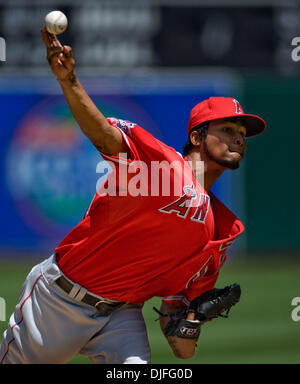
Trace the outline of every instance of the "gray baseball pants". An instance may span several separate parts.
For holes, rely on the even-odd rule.
[[[109,316],[101,316],[97,309],[80,301],[81,293],[77,293],[76,297],[72,297],[72,291],[68,294],[55,284],[55,280],[63,274],[56,264],[54,255],[48,259],[35,266],[28,275],[23,285],[17,306],[9,321],[8,328],[4,333],[4,338],[0,346],[0,363],[28,364],[33,363],[55,364],[66,363],[76,355],[81,354],[90,358],[94,363],[107,364],[145,364],[150,363],[150,349],[142,312],[142,305],[126,304],[112,312]],[[81,288],[84,294],[86,290]]]

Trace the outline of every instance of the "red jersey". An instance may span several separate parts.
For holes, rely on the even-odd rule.
[[[55,250],[58,264],[65,275],[95,294],[111,299],[134,303],[141,303],[155,296],[162,297],[167,301],[189,301],[206,291],[214,288],[219,271],[225,260],[225,251],[243,230],[243,225],[230,210],[221,203],[212,193],[208,194],[194,177],[189,163],[176,151],[155,138],[142,128],[135,124],[112,118],[107,120],[122,132],[130,153],[130,158],[109,156],[102,154],[104,160],[99,165],[106,179],[97,192],[81,222],[69,232]]]

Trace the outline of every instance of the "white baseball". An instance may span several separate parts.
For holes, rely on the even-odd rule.
[[[66,29],[68,25],[68,21],[67,18],[63,12],[56,10],[58,11],[53,11],[47,14],[45,18],[45,24],[48,32],[55,34],[59,34],[63,33]]]

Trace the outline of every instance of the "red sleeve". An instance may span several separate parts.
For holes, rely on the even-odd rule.
[[[156,138],[150,133],[138,125],[129,121],[127,121],[111,117],[106,120],[113,126],[119,129],[122,133],[124,137],[126,143],[132,155],[134,160],[138,159],[139,160],[143,159],[143,160],[147,161],[147,159],[151,160],[155,159],[157,160],[161,160],[165,158],[164,151],[169,150],[176,152],[175,149],[168,146]]]
[[[129,161],[131,160],[135,160],[139,159],[138,151],[132,139],[131,134],[131,128],[135,127],[137,125],[128,121],[121,120],[114,118],[106,118],[107,122],[111,125],[119,129],[129,150],[130,157]],[[119,158],[119,157],[107,155],[100,152],[104,157],[115,158]]]
[[[191,301],[202,294],[214,288],[218,277],[218,273],[211,276],[204,277],[200,279],[194,283],[189,287],[181,292],[173,296],[164,297],[162,300],[163,302],[177,306],[187,305],[188,306]]]

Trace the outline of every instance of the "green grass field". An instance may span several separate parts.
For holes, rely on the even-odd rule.
[[[221,287],[238,281],[242,288],[241,302],[233,308],[228,319],[219,318],[203,326],[196,354],[191,360],[179,360],[174,357],[161,332],[157,320],[157,314],[152,310],[153,305],[159,306],[159,299],[153,299],[146,303],[143,310],[147,327],[152,353],[152,363],[159,364],[210,364],[214,363],[227,364],[233,363],[240,364],[300,364],[300,322],[293,321],[291,317],[292,306],[291,302],[294,297],[300,297],[300,259],[286,261],[282,256],[282,262],[278,260],[270,266],[265,261],[261,264],[258,260],[227,263],[222,270],[216,287]],[[8,319],[17,301],[21,285],[33,264],[15,261],[17,262],[11,263],[0,262],[0,296],[6,300],[7,322],[0,321],[0,328],[1,336],[6,328]],[[69,363],[90,364],[88,359],[82,356],[76,356]]]

